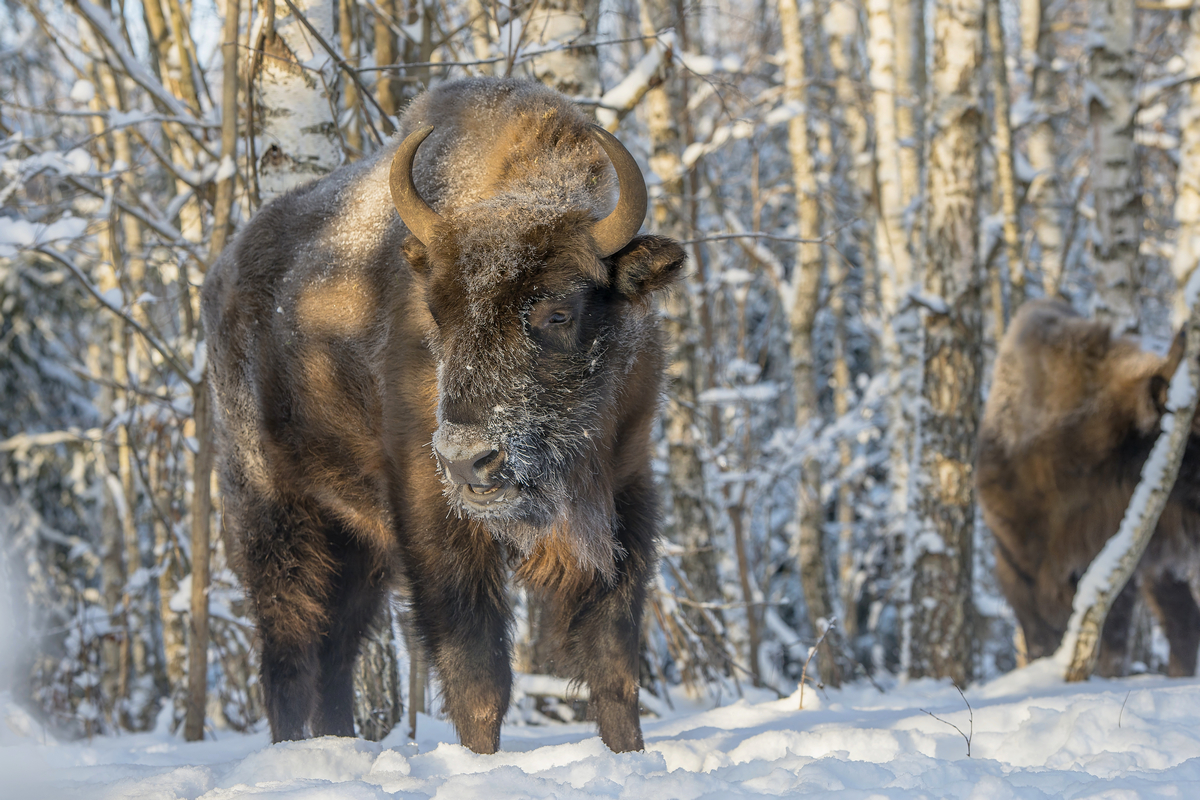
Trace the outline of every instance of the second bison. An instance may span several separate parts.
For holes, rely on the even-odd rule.
[[[1119,525],[1159,431],[1170,380],[1183,355],[1180,338],[1165,357],[1144,351],[1132,337],[1114,337],[1106,325],[1083,318],[1062,302],[1041,300],[1023,305],[1001,343],[979,436],[977,481],[984,518],[994,534],[998,579],[1022,629],[1029,657],[1049,656],[1058,646],[1066,629],[1078,580]],[[1170,645],[1169,674],[1194,675],[1200,638],[1200,613],[1188,583],[1200,550],[1200,443],[1194,426],[1178,479],[1134,579],[1115,600],[1103,632],[1098,672],[1110,676],[1124,671],[1136,582],[1159,620]]]
[[[479,79],[448,83],[415,99],[401,120],[405,137],[377,155],[283,196],[261,210],[206,276],[203,309],[218,418],[225,520],[241,543],[244,575],[262,643],[262,681],[274,740],[324,734],[353,735],[351,673],[363,637],[397,572],[411,596],[413,624],[441,679],[444,707],[464,744],[479,753],[496,751],[511,684],[507,569],[553,601],[561,671],[587,685],[602,739],[613,751],[640,750],[637,646],[645,591],[654,563],[659,520],[651,463],[651,436],[663,383],[664,345],[650,297],[676,280],[686,256],[677,242],[637,233],[646,209],[645,185],[634,159],[611,135],[594,126],[564,97],[533,82]]]

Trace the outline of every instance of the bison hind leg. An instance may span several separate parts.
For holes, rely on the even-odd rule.
[[[1170,648],[1168,667],[1168,675],[1174,677],[1186,677],[1195,675],[1197,664],[1197,651],[1200,646],[1200,612],[1188,581],[1178,579],[1167,570],[1150,581],[1146,596],[1155,615],[1162,626]]]
[[[351,736],[355,735],[353,715],[353,671],[363,640],[381,609],[386,593],[388,570],[385,558],[341,526],[334,526],[330,529],[329,543],[335,566],[328,601],[329,626],[321,641],[319,651],[320,680],[318,701],[313,722],[313,735]]]

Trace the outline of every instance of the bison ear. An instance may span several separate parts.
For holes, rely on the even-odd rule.
[[[406,239],[402,248],[406,259],[413,273],[417,275],[424,275],[427,265],[427,247],[414,235],[409,235]]]
[[[681,277],[682,269],[687,257],[681,245],[672,239],[654,235],[636,236],[623,248],[612,256],[614,283],[617,290],[631,299],[640,300],[647,299],[651,293],[669,286]]]

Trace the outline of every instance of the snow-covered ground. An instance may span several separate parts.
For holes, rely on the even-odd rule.
[[[398,731],[382,743],[330,738],[271,746],[267,734],[222,734],[214,741],[189,744],[164,733],[98,738],[88,742],[54,743],[11,703],[3,706],[7,724],[0,726],[0,799],[52,800],[66,797],[224,800],[253,797],[347,800],[386,798],[648,798],[652,800],[759,797],[852,798],[1200,798],[1200,681],[1142,677],[1065,686],[1040,663],[966,691],[972,713],[951,685],[923,680],[880,693],[867,685],[826,693],[805,690],[805,710],[797,710],[797,697],[781,700],[739,700],[719,707],[683,709],[644,721],[646,752],[620,755],[608,752],[588,725],[510,726],[504,729],[501,754],[481,757],[460,747],[447,723],[421,718],[418,741],[410,744]]]

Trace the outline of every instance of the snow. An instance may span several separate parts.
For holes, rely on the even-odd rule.
[[[647,751],[630,754],[609,753],[588,723],[504,727],[502,752],[484,757],[457,745],[448,723],[421,715],[415,743],[396,731],[381,743],[335,737],[271,745],[265,732],[244,735],[220,731],[215,740],[188,744],[164,731],[58,744],[4,695],[0,700],[0,774],[6,775],[3,795],[11,800],[78,797],[230,800],[252,797],[345,799],[374,798],[722,798],[790,796],[856,798],[1111,798],[1194,797],[1200,786],[1200,681],[1144,676],[1064,685],[1053,664],[1046,660],[966,691],[967,705],[950,683],[921,680],[882,692],[862,684],[835,691],[806,691],[805,710],[797,710],[797,695],[783,699],[747,698],[710,708],[676,696],[674,712],[643,720]]]

